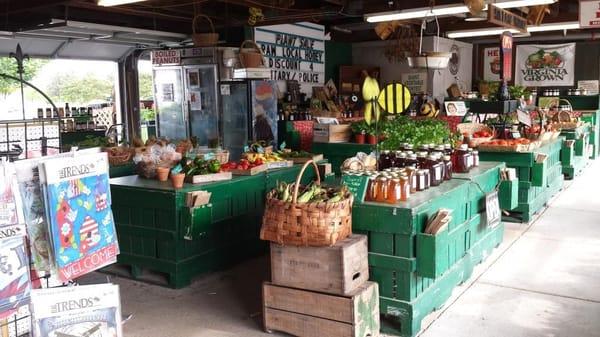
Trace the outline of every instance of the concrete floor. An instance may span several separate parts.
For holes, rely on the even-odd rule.
[[[600,188],[600,180],[596,177],[600,169],[599,160],[572,183],[567,183],[564,191],[550,203],[550,207],[529,225],[507,224],[504,242],[482,265],[478,266],[470,281],[457,288],[445,306],[425,319],[421,336],[426,337],[448,336],[525,337],[583,337],[600,336],[600,221],[600,198],[596,195]],[[132,313],[133,317],[125,326],[125,336],[130,337],[233,337],[283,336],[263,333],[261,325],[261,283],[269,277],[267,256],[251,260],[225,272],[214,273],[198,278],[190,287],[180,290],[173,290],[116,277],[110,279],[121,286],[123,314]],[[106,275],[95,274],[96,279]]]

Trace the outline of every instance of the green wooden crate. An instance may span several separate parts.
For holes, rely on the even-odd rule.
[[[144,270],[163,273],[168,276],[168,285],[174,288],[180,288],[189,285],[192,277],[205,272],[226,267],[233,263],[267,251],[269,245],[259,240],[259,235],[266,191],[278,180],[293,182],[301,168],[295,167],[271,171],[254,176],[234,177],[234,180],[196,185],[185,184],[183,189],[174,190],[168,182],[161,182],[131,176],[111,179],[112,205],[120,247],[118,262],[131,267],[131,276],[138,279]],[[186,192],[204,190],[212,193],[210,205],[190,210],[185,204]],[[315,178],[313,171],[308,169],[302,181],[307,182]]]
[[[508,210],[512,210],[516,208],[518,204],[519,192],[519,182],[516,180],[513,181],[505,180],[500,182],[499,189],[499,200],[501,209]]]
[[[471,275],[475,266],[491,254],[492,250],[502,242],[504,230],[504,226],[500,225],[489,232],[471,247],[466,254],[439,277],[434,280],[430,279],[422,279],[417,283],[417,278],[413,279],[420,288],[420,293],[418,297],[410,302],[381,294],[381,288],[393,288],[396,284],[408,281],[404,278],[400,277],[393,271],[371,268],[371,279],[378,281],[380,288],[380,310],[382,317],[382,331],[393,336],[411,337],[416,335],[421,328],[421,322],[425,316],[442,307],[451,295],[454,288],[468,279]]]
[[[497,189],[500,182],[500,171],[505,168],[505,164],[496,162],[481,162],[479,166],[472,169],[469,173],[459,174],[460,173],[453,174],[453,179],[465,180],[469,182],[469,201],[470,199],[469,213],[468,217],[472,217],[485,211],[485,195]]]
[[[592,146],[593,151],[589,159],[597,159],[600,149],[600,110],[595,110],[593,111],[586,111],[582,112],[582,118],[581,116],[582,121],[590,123],[591,127],[590,128],[590,134],[589,141]]]

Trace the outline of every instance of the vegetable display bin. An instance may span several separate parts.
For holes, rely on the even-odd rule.
[[[391,204],[368,202],[356,202],[353,209],[353,233],[368,235],[370,279],[379,284],[383,332],[391,335],[414,336],[419,332],[422,319],[431,312],[441,307],[450,296],[455,287],[469,278],[475,265],[483,261],[502,240],[504,228],[502,224],[494,228],[488,227],[484,206],[480,206],[486,194],[494,190],[499,182],[499,170],[505,165],[501,163],[482,163],[478,169],[425,191],[412,195],[408,201]],[[424,230],[428,221],[442,208],[452,210],[452,220],[446,229],[434,236],[425,234]],[[478,191],[481,186],[485,192]]]
[[[236,176],[232,180],[194,185],[186,183],[182,189],[174,189],[170,183],[130,176],[111,179],[112,206],[120,248],[118,263],[130,267],[131,271],[124,276],[156,283],[156,277],[145,278],[147,272],[159,273],[167,276],[167,285],[173,288],[181,288],[190,284],[192,278],[203,273],[224,268],[232,264],[268,251],[268,243],[259,240],[259,235],[266,191],[278,180],[293,183],[301,167],[296,166],[265,172],[252,176]],[[186,206],[186,193],[201,190],[211,192],[210,204],[192,209]],[[308,181],[314,179],[314,173],[308,171],[303,180]],[[109,267],[107,272],[118,272]]]
[[[505,162],[507,167],[516,169],[519,182],[518,185],[518,204],[508,216],[503,216],[503,220],[508,221],[523,222],[527,223],[532,219],[533,215],[537,213],[545,206],[552,196],[562,189],[564,181],[564,175],[557,173],[562,170],[561,157],[561,148],[565,137],[559,137],[558,139],[552,140],[539,148],[531,152],[490,152],[480,151],[479,153],[481,162]],[[546,154],[545,165],[536,165],[535,160],[537,154]]]
[[[561,156],[563,171],[566,179],[572,179],[577,175],[581,173],[588,163],[590,158],[590,155],[587,150],[590,140],[592,125],[590,124],[586,124],[574,129],[570,129],[561,131],[561,136],[564,136],[566,140],[562,148]],[[573,143],[572,146],[569,144]]]

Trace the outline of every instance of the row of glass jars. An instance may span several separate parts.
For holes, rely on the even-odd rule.
[[[385,150],[380,153],[378,164],[380,170],[384,170],[390,168],[402,168],[414,165],[418,166],[421,158],[427,158],[428,156],[433,154],[442,158],[446,155],[450,156],[453,152],[452,148],[450,144],[444,145],[432,146],[424,145],[420,147],[417,152],[412,151],[412,146],[407,144],[402,146],[403,150],[393,151]]]
[[[469,148],[467,144],[462,144],[459,148],[454,151],[452,155],[453,171],[456,173],[467,173],[473,168],[479,166],[479,155],[478,151]]]

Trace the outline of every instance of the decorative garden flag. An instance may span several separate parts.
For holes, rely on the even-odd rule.
[[[25,241],[25,237],[13,237],[0,239],[0,319],[6,318],[21,306],[28,303],[31,286],[30,279],[30,270]]]
[[[77,155],[66,160],[60,158],[46,161],[40,167],[40,178],[44,192],[48,217],[50,237],[53,255],[60,279],[64,281],[71,280],[115,262],[119,251],[111,206],[108,167],[108,162],[106,153]]]
[[[518,45],[516,53],[515,73],[515,83],[526,87],[561,86],[573,86],[574,84],[575,43],[568,44],[552,45]]]

